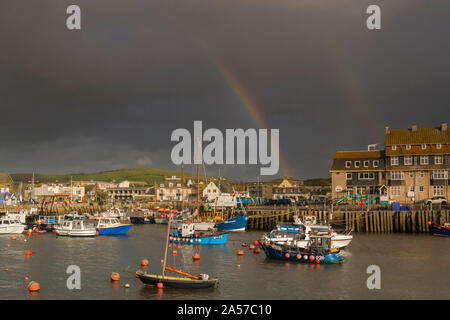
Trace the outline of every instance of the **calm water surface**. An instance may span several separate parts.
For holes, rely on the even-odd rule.
[[[59,237],[52,233],[17,236],[17,240],[11,241],[11,235],[0,235],[0,299],[450,299],[450,238],[434,237],[430,235],[374,235],[356,234],[352,243],[344,252],[345,262],[339,265],[314,265],[295,263],[286,263],[267,259],[264,253],[255,254],[247,248],[240,247],[243,242],[250,243],[259,238],[262,232],[231,233],[226,246],[179,246],[177,256],[171,255],[173,247],[169,251],[168,264],[196,274],[204,273],[221,278],[218,289],[187,290],[166,288],[161,291],[152,286],[145,286],[132,274],[124,273],[124,269],[140,270],[140,262],[144,257],[150,261],[148,272],[160,273],[164,242],[167,229],[167,225],[134,225],[127,236],[103,236],[83,239]],[[378,265],[381,269],[381,290],[367,290],[366,283],[368,276],[365,269],[370,265]],[[81,290],[69,290],[66,286],[67,277],[66,270],[69,265],[78,265],[81,270]],[[35,294],[29,294],[25,276],[40,283],[41,291]],[[121,273],[120,283],[111,283],[109,277],[112,271]],[[202,259],[194,263],[192,256],[198,252]],[[33,250],[37,253],[26,258],[25,250]],[[245,255],[239,258],[236,253],[238,249],[244,249]],[[123,287],[127,282],[131,288]]]

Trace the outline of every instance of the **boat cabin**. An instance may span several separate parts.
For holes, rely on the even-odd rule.
[[[183,223],[181,227],[181,236],[184,237],[189,237],[194,234],[195,230],[195,225],[192,223]]]
[[[97,227],[101,228],[103,227],[107,227],[113,225],[119,225],[120,223],[119,219],[115,218],[99,218],[98,221]]]

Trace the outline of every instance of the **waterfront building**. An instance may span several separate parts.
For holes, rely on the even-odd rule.
[[[334,198],[344,195],[368,195],[378,196],[381,201],[411,203],[422,201],[438,195],[450,199],[449,181],[450,157],[450,133],[447,127],[447,123],[442,123],[439,127],[429,128],[420,128],[415,124],[407,129],[391,129],[386,125],[385,130],[385,145],[383,150],[351,151],[339,151],[334,154],[331,171],[332,181],[332,194]]]
[[[173,176],[169,177],[165,177],[164,182],[156,186],[156,197],[157,201],[188,201],[189,197],[192,192],[191,187],[186,184],[187,183],[182,182],[180,177]],[[188,182],[192,185],[191,181]]]

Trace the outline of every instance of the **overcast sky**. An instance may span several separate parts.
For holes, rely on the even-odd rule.
[[[176,169],[171,160],[171,132],[178,127],[193,131],[193,120],[202,120],[204,128],[260,128],[219,68],[220,63],[240,84],[241,88],[252,101],[270,128],[280,128],[280,147],[286,156],[286,163],[279,172],[301,178],[328,177],[332,156],[336,150],[366,149],[368,143],[384,143],[384,127],[405,128],[416,122],[420,127],[437,126],[443,121],[450,122],[450,1],[432,0],[365,1],[361,0],[116,0],[43,0],[37,1],[1,0],[0,8],[0,172],[78,173],[140,167]],[[255,180],[259,172],[259,165],[224,166],[220,166],[222,176]],[[71,3],[81,6],[82,31],[69,31],[66,27],[66,9]],[[381,30],[371,31],[366,28],[366,10],[369,4],[378,4],[382,11]],[[219,166],[206,166],[207,175],[218,174]]]

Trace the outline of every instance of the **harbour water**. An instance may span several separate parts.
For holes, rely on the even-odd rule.
[[[450,279],[448,272],[450,265],[450,239],[423,234],[419,235],[403,234],[355,234],[353,242],[343,253],[346,262],[338,265],[318,265],[280,262],[267,259],[264,253],[255,254],[250,250],[241,246],[243,242],[250,244],[261,236],[261,231],[231,233],[226,246],[207,246],[175,245],[169,248],[167,264],[195,274],[204,273],[221,278],[218,289],[188,290],[165,288],[159,291],[156,287],[143,285],[133,274],[125,273],[124,269],[138,270],[142,259],[149,259],[149,272],[160,273],[167,225],[134,225],[126,236],[99,236],[95,238],[72,238],[58,237],[52,233],[25,235],[17,235],[17,240],[11,240],[11,235],[0,235],[0,299],[450,299]],[[366,272],[368,265],[378,265],[381,270],[381,290],[368,290],[366,283],[369,276]],[[78,265],[81,271],[81,289],[68,290],[66,283],[69,276],[65,271],[69,265]],[[39,293],[28,293],[27,286],[30,280],[38,281],[41,289]],[[120,272],[121,281],[113,284],[109,279],[111,272]],[[202,259],[194,262],[192,258],[195,253],[199,253]],[[242,248],[246,255],[238,257],[236,251]],[[28,250],[37,252],[27,257],[24,253]],[[178,251],[177,255],[172,254],[173,249]],[[125,288],[125,284],[130,284],[130,288]]]

